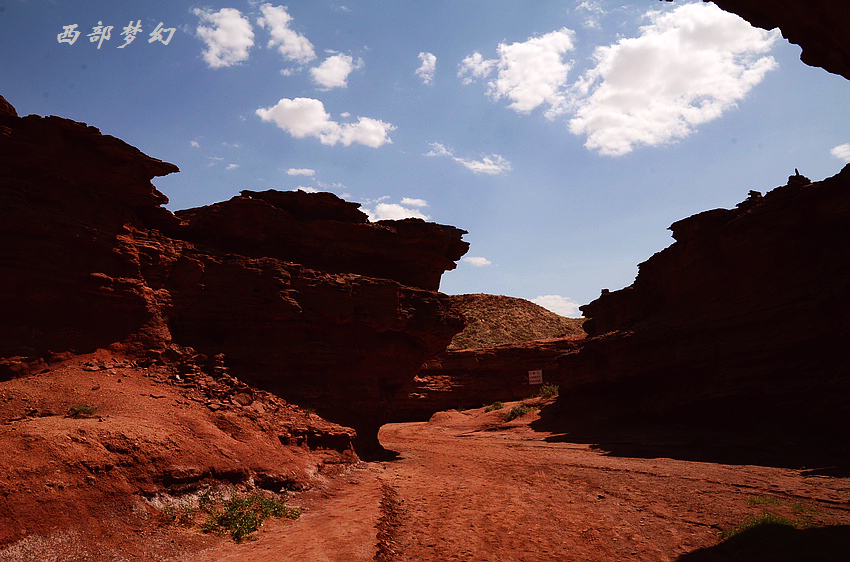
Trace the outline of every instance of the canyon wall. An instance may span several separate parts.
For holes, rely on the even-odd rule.
[[[786,424],[825,431],[846,426],[850,420],[850,381],[846,345],[850,338],[850,181],[850,165],[835,176],[815,183],[796,173],[787,184],[762,195],[755,191],[734,209],[718,209],[693,215],[670,226],[676,242],[641,264],[634,284],[618,291],[605,291],[597,300],[580,308],[588,319],[584,326],[590,335],[579,352],[559,359],[562,383],[559,405],[569,419],[634,419],[732,425]]]

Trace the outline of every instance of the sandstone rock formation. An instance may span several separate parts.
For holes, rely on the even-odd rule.
[[[850,79],[850,47],[846,39],[846,31],[850,26],[850,4],[842,0],[821,0],[814,2],[795,0],[710,0],[724,10],[737,14],[755,26],[770,30],[779,27],[784,37],[792,43],[802,46],[801,60],[808,65],[821,67],[832,73],[838,74]]]
[[[138,355],[176,343],[210,356],[223,353],[233,375],[318,411],[323,416],[358,430],[357,452],[367,456],[380,452],[376,429],[387,420],[392,395],[412,377],[426,359],[443,349],[463,326],[463,318],[437,290],[440,277],[467,249],[462,230],[416,220],[368,222],[356,206],[328,194],[249,192],[224,203],[173,214],[161,206],[168,200],[149,182],[177,169],[91,127],[58,117],[20,116],[0,97],[0,310],[0,379],[40,368],[41,362],[64,352],[86,353],[108,346]]]
[[[562,356],[559,366],[563,383],[559,404],[570,419],[649,419],[745,427],[786,424],[823,431],[847,427],[850,422],[850,382],[846,344],[850,337],[850,169],[848,165],[836,176],[814,183],[799,174],[790,177],[788,184],[762,195],[756,192],[734,209],[716,209],[676,222],[670,227],[676,242],[639,266],[639,273],[632,286],[611,292],[580,308],[589,319],[584,325],[590,336],[578,353]]]

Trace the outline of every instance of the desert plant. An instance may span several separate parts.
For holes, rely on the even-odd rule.
[[[759,514],[750,516],[740,524],[720,533],[721,538],[726,539],[758,526],[763,525],[782,525],[800,529],[812,528],[818,526],[813,520],[814,512],[800,504],[785,504],[775,498],[757,497],[749,497],[746,502],[752,506],[767,505],[781,507],[790,507],[796,518],[784,517],[766,509]]]
[[[549,384],[544,384],[541,388],[538,394],[539,397],[544,398],[552,398],[558,396],[559,389],[559,385]]]
[[[97,410],[96,406],[85,404],[78,404],[70,407],[67,414],[68,417],[79,418],[91,417],[95,415]]]
[[[498,401],[492,404],[487,406],[484,408],[484,412],[490,412],[490,411],[503,409],[505,406],[502,402]]]
[[[256,491],[246,496],[239,496],[236,492],[235,488],[231,487],[229,499],[216,502],[208,495],[202,495],[199,499],[199,505],[203,500],[204,506],[203,510],[208,514],[208,518],[201,526],[201,530],[206,533],[213,532],[220,534],[229,533],[235,542],[252,538],[252,534],[257,530],[264,520],[270,516],[283,517],[294,519],[299,517],[301,513],[300,509],[286,507],[286,496],[279,498],[270,498]]]
[[[505,414],[504,421],[511,421],[526,414],[539,409],[539,406],[519,405],[515,406]]]

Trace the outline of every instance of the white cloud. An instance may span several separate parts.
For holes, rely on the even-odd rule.
[[[463,84],[467,85],[472,83],[476,79],[482,79],[489,75],[498,63],[498,60],[492,59],[484,59],[480,53],[476,52],[463,59],[460,65],[460,69],[458,73],[458,77],[463,77]],[[465,74],[472,75],[464,77]]]
[[[477,257],[470,256],[462,258],[462,261],[466,262],[476,267],[482,267],[487,266],[492,264],[491,261],[483,257]]]
[[[436,56],[429,52],[420,52],[418,56],[421,62],[420,66],[414,73],[423,79],[423,83],[429,85],[433,83],[436,69]]]
[[[563,61],[564,54],[574,49],[574,31],[565,28],[537,37],[533,37],[521,43],[499,44],[498,49],[499,59],[484,60],[481,54],[476,52],[462,61],[459,75],[472,74],[464,79],[464,83],[489,76],[494,69],[498,70],[496,78],[488,82],[488,95],[494,101],[505,98],[513,101],[507,106],[519,113],[528,113],[544,103],[549,105],[548,116],[562,112],[567,100],[565,93],[568,74],[573,65],[572,61]]]
[[[584,0],[576,7],[576,11],[586,13],[586,18],[582,25],[587,28],[592,29],[598,29],[601,27],[599,19],[606,12],[599,0]]]
[[[196,141],[192,141],[191,140],[190,145],[195,148],[199,148],[200,146],[200,144]]]
[[[392,142],[387,133],[397,128],[393,125],[376,119],[361,117],[354,123],[340,123],[333,121],[320,100],[309,98],[299,98],[291,99],[283,98],[273,107],[256,109],[256,114],[264,121],[272,122],[295,138],[316,137],[322,144],[333,145],[339,142],[346,146],[357,143],[375,148]]]
[[[318,193],[319,191],[318,189],[308,186],[299,186],[293,191],[302,191],[308,193]]]
[[[361,210],[366,213],[370,221],[374,222],[380,220],[399,220],[407,218],[418,218],[424,220],[430,219],[430,216],[423,214],[420,209],[428,205],[424,199],[417,199],[405,197],[401,199],[401,204],[384,202],[391,198],[388,196],[383,196],[375,200],[368,200],[362,204]],[[367,208],[367,205],[372,206],[374,203],[374,209]]]
[[[287,170],[287,174],[291,176],[315,176],[315,170],[311,169],[304,168],[300,169],[291,168]]]
[[[230,163],[226,168],[226,170],[232,170],[240,167],[239,166],[239,165],[234,163]]]
[[[569,298],[558,295],[542,295],[530,300],[534,303],[555,313],[567,317],[580,317],[579,304]]]
[[[476,160],[455,156],[452,151],[440,143],[431,143],[432,149],[425,156],[441,156],[448,157],[475,173],[481,173],[491,175],[495,175],[511,171],[511,163],[498,154],[483,155],[480,160]]]
[[[831,154],[836,157],[846,162],[850,163],[850,143],[846,143],[835,147],[831,150]]]
[[[308,39],[290,28],[289,25],[293,18],[289,15],[285,6],[276,6],[266,3],[261,6],[262,17],[257,20],[258,25],[263,28],[268,28],[271,38],[267,45],[268,49],[276,46],[281,55],[287,60],[302,64],[308,63],[316,58],[314,47]]]
[[[251,24],[246,17],[242,16],[241,11],[231,8],[224,8],[215,13],[208,9],[196,9],[192,12],[201,19],[197,29],[197,36],[206,43],[207,49],[203,51],[203,58],[210,68],[226,67],[238,64],[248,59],[250,49],[254,43],[254,35]]]
[[[363,64],[362,59],[354,60],[352,56],[341,54],[334,54],[326,59],[323,63],[317,67],[310,69],[313,81],[324,90],[328,90],[339,87],[347,87],[347,80],[350,73],[355,70],[362,68]]]
[[[574,85],[574,115],[570,121],[570,132],[587,135],[586,147],[605,155],[624,155],[640,145],[657,145],[692,134],[694,126],[717,118],[743,98],[769,71],[777,66],[773,57],[765,56],[779,37],[778,29],[770,32],[754,28],[740,17],[723,11],[715,5],[699,3],[682,5],[670,12],[649,12],[650,25],[642,27],[640,37],[623,39],[612,45],[598,48],[593,56],[598,64]]]
[[[414,207],[423,207],[428,206],[427,202],[422,199],[417,199],[405,197],[401,199],[401,204]]]

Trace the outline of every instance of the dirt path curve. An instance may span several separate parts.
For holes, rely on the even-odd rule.
[[[331,561],[618,561],[809,560],[844,560],[850,541],[850,478],[805,476],[804,471],[763,466],[609,455],[605,450],[551,433],[532,430],[528,424],[538,418],[535,412],[505,424],[503,411],[485,412],[481,409],[462,412],[441,412],[426,423],[390,424],[381,429],[380,438],[384,446],[399,453],[397,460],[363,463],[332,481],[326,489],[297,495],[291,503],[308,508],[300,520],[267,523],[256,542],[238,545],[226,542],[186,560],[197,562],[229,561],[262,562],[292,560]],[[772,555],[761,549],[752,559],[734,551],[731,556],[717,550],[699,551],[721,543],[720,533],[767,508],[783,516],[803,518],[820,525],[843,525],[827,539],[829,552],[841,552],[838,558]],[[797,538],[806,532],[783,527],[779,537],[768,537],[781,554],[789,532]],[[813,541],[823,543],[821,534],[798,547],[811,554]]]
[[[660,458],[617,458],[583,444],[543,441],[552,435],[533,431],[527,426],[531,414],[504,427],[501,412],[474,411],[437,413],[430,423],[392,424],[381,429],[380,440],[387,448],[400,452],[400,459],[383,463],[380,478],[397,492],[398,519],[388,560],[539,561],[621,561],[625,560],[666,561],[720,542],[719,531],[734,526],[762,509],[747,498],[775,498],[779,503],[806,507],[815,519],[832,524],[850,522],[850,479],[802,477],[801,471],[768,467],[727,465]]]

